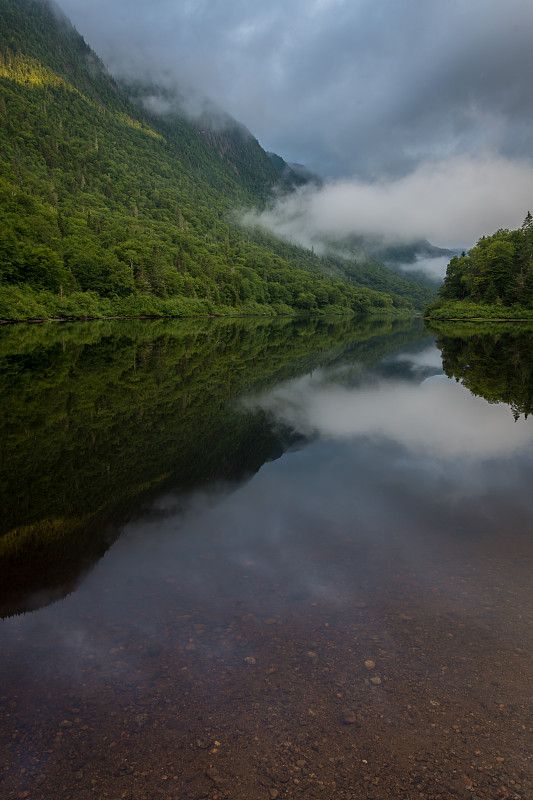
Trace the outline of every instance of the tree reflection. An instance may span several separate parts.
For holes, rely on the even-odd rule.
[[[523,415],[526,419],[533,411],[533,327],[525,325],[489,325],[485,326],[448,324],[431,327],[437,335],[436,343],[442,352],[443,367],[447,376],[460,382],[473,394],[484,398],[490,403],[504,403],[509,406],[516,421]]]

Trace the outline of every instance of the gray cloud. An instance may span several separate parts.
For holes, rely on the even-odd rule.
[[[272,0],[268,4],[254,0],[194,0],[141,0],[92,0],[60,0],[60,4],[80,31],[115,73],[150,77],[170,83],[178,80],[209,96],[252,130],[264,147],[327,175],[357,175],[369,178],[406,174],[423,160],[488,150],[509,157],[530,156],[533,119],[533,47],[533,6],[529,0],[511,0],[503,5],[499,0],[446,0],[442,2],[374,0]]]

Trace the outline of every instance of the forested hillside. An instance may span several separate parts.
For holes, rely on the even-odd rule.
[[[358,283],[356,264],[328,260],[263,233],[243,229],[239,224],[239,210],[263,204],[281,180],[273,162],[247,130],[229,118],[210,129],[209,120],[193,122],[174,111],[161,117],[148,113],[146,101],[147,87],[136,87],[133,98],[113,81],[95,54],[55,7],[40,0],[0,0],[0,319],[151,314],[197,314],[404,311],[420,306],[431,297],[426,289],[396,277],[389,283],[377,275]]]
[[[533,317],[533,216],[528,212],[521,228],[517,230],[500,229],[490,236],[483,236],[473,248],[460,256],[454,256],[449,263],[443,286],[439,291],[439,299],[425,310],[428,315],[435,318],[455,316],[462,317],[499,317],[512,318]]]

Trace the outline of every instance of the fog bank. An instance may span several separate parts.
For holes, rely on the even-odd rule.
[[[482,236],[503,227],[516,228],[520,226],[529,208],[533,206],[533,163],[528,160],[514,160],[488,155],[476,158],[464,155],[441,160],[423,162],[409,174],[398,179],[367,182],[357,178],[329,181],[320,188],[305,186],[288,196],[279,198],[263,213],[247,213],[244,218],[247,224],[259,226],[306,247],[316,246],[326,239],[341,239],[354,235],[382,236],[391,241],[407,241],[427,237],[432,244],[442,247],[470,247]]]

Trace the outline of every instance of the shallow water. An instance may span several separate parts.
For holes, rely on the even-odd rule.
[[[432,337],[417,324],[374,327],[328,323],[249,326],[244,323],[153,324],[66,329],[52,346],[43,333],[17,349],[4,339],[3,366],[9,388],[4,396],[4,489],[11,499],[5,518],[6,577],[0,626],[1,796],[8,798],[153,798],[231,800],[250,798],[468,798],[532,798],[533,602],[533,421],[523,415],[530,397],[530,332]]]

